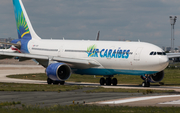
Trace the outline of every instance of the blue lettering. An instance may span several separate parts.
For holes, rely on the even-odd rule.
[[[99,49],[96,49],[94,55],[94,57],[98,57]]]
[[[121,58],[122,50],[118,50],[117,53],[117,58]]]
[[[129,56],[129,54],[130,50],[127,50],[125,58],[127,59]]]
[[[92,49],[91,49],[88,54],[88,57],[91,57],[92,51]]]
[[[105,56],[101,54],[103,53],[102,52],[106,49],[102,49],[100,52],[100,57],[103,58]]]
[[[123,58],[128,59],[129,57],[130,50],[121,50],[121,48],[117,49],[119,50],[113,49],[115,50],[109,49],[101,49],[103,50],[96,49],[92,49],[89,51],[87,51],[88,55],[88,57],[98,57],[105,58],[103,57],[110,58]]]
[[[107,57],[108,53],[108,49],[106,49],[106,51],[104,53],[104,57],[108,58]]]
[[[116,49],[115,49],[112,54],[111,58],[117,58],[116,55]]]
[[[122,58],[125,58],[125,56],[124,56],[126,52],[126,50],[123,50]]]
[[[109,51],[107,57],[107,58],[111,58],[112,49],[109,49]]]

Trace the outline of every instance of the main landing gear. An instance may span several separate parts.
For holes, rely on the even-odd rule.
[[[52,84],[53,82],[53,85],[59,85],[57,84],[64,85],[65,83],[65,81],[53,81],[52,79],[48,78],[47,77],[47,82],[48,84]]]
[[[144,82],[142,82],[142,87],[150,87],[150,82],[148,80],[148,75],[146,75],[145,78]]]
[[[117,85],[117,79],[115,78],[111,79],[111,77],[106,78],[106,79],[102,77],[100,80],[100,85],[104,85],[104,84],[108,85],[112,85],[111,84],[115,86]]]

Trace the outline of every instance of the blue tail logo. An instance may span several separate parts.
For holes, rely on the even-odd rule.
[[[24,39],[31,39],[31,36],[29,28],[23,13],[19,0],[13,0],[14,7],[15,15],[16,22],[18,35],[19,39],[23,38]]]

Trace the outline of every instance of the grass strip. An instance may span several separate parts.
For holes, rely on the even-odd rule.
[[[55,85],[39,84],[27,84],[11,83],[0,83],[0,91],[25,91],[23,92],[30,91],[55,91],[59,92],[64,91],[70,91],[78,89],[82,89],[83,87],[84,86],[80,86],[74,85],[73,86],[67,85]]]
[[[89,93],[93,93],[108,92],[116,92],[131,93],[141,93],[145,94],[160,93],[178,93],[173,90],[159,90],[145,89],[127,89],[115,88],[117,89],[111,88],[107,88],[99,87],[92,90],[88,90],[84,92]]]
[[[179,113],[180,111],[180,107],[137,107],[119,106],[106,106],[88,105],[71,105],[67,106],[53,105],[55,106],[41,108],[38,106],[25,106],[18,108],[11,108],[13,107],[3,108],[1,106],[0,111],[3,113],[37,113],[60,113],[58,112],[65,113],[99,113]]]
[[[0,83],[0,91],[16,91],[21,92],[42,91],[53,91],[57,92],[70,91],[80,89],[82,89],[86,86],[74,85],[54,85],[38,84],[28,84],[12,83]],[[87,93],[91,93],[108,92],[117,92],[121,93],[119,92],[134,93],[141,93],[145,94],[158,93],[177,93],[173,90],[155,90],[147,89],[149,90],[143,89],[122,89],[120,88],[116,89],[110,88],[94,87],[93,90],[89,90],[83,91]]]

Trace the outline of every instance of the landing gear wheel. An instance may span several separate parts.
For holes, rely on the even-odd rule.
[[[147,87],[150,87],[150,82],[147,82]]]
[[[142,82],[142,87],[145,87],[146,85],[146,83],[144,82]]]
[[[53,85],[58,85],[59,83],[59,81],[53,81]]]
[[[64,85],[65,83],[65,81],[60,81],[60,85]]]
[[[150,82],[142,82],[142,87],[150,87]]]
[[[106,82],[104,78],[101,78],[100,81],[100,85],[104,85],[105,81]]]
[[[117,79],[115,78],[113,78],[112,81],[113,86],[116,86],[117,84]]]
[[[54,81],[49,78],[47,78],[47,82],[48,84],[52,84],[53,82]]]
[[[106,85],[111,85],[111,78],[106,78]]]

